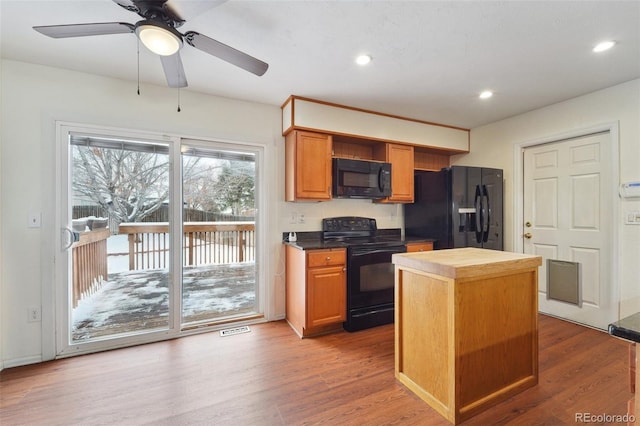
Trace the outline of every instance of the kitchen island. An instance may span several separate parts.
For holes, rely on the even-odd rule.
[[[638,365],[638,357],[639,353],[637,346],[640,342],[640,312],[624,318],[609,325],[608,330],[610,335],[629,341],[629,384],[630,390],[635,396],[628,401],[628,408],[627,415],[631,418],[635,419],[636,408],[640,406],[640,391],[638,391],[637,386],[640,386],[640,365]],[[634,424],[631,420],[628,424]]]
[[[395,266],[395,374],[397,379],[452,423],[457,424],[502,401],[538,383],[538,268],[541,264],[541,257],[507,252],[473,248],[462,248],[418,253],[394,254],[392,260]]]

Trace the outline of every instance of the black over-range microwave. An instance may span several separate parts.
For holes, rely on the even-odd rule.
[[[391,196],[391,163],[369,161],[340,158],[334,158],[332,166],[333,190],[333,197],[338,198],[367,198],[372,199],[383,198]]]

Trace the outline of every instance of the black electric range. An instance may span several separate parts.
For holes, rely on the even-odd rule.
[[[406,252],[406,247],[399,234],[382,234],[378,232],[376,220],[371,218],[349,216],[328,218],[322,220],[322,238],[325,243],[333,242],[344,244],[347,248],[347,317],[343,327],[348,331],[355,331],[394,322],[394,267],[391,261],[392,254]]]

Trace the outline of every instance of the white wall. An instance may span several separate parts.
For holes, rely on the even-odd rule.
[[[454,157],[453,163],[463,165],[479,165],[504,169],[505,180],[505,250],[512,250],[514,246],[514,193],[520,188],[514,188],[514,149],[517,144],[544,139],[608,123],[617,122],[619,127],[619,175],[614,178],[617,183],[640,179],[640,79],[629,82],[477,128],[471,130],[470,153]],[[624,225],[624,212],[630,210],[640,210],[640,201],[619,200],[619,245],[619,263],[613,267],[617,268],[620,284],[620,317],[627,316],[640,310],[640,225]]]
[[[1,70],[0,199],[0,360],[5,367],[38,362],[54,355],[47,342],[54,342],[53,336],[42,336],[42,323],[27,322],[27,307],[42,305],[44,329],[49,331],[54,317],[53,286],[53,254],[57,241],[53,241],[54,196],[56,121],[156,132],[193,138],[214,139],[263,144],[266,150],[268,251],[267,277],[270,306],[266,309],[269,319],[284,318],[284,256],[281,241],[283,231],[319,231],[321,217],[344,215],[360,215],[378,218],[380,228],[401,228],[401,208],[397,206],[377,205],[361,200],[342,200],[325,203],[284,203],[284,140],[281,134],[281,115],[279,105],[267,105],[204,95],[182,90],[181,95],[182,112],[176,112],[177,90],[163,87],[143,86],[139,97],[136,93],[136,83],[7,60],[3,60]],[[42,229],[27,228],[27,217],[30,212],[42,212]],[[304,213],[305,224],[290,224],[290,212]]]
[[[51,348],[42,347],[41,325],[48,331],[53,320],[53,256],[57,241],[51,241],[57,227],[53,222],[54,211],[55,125],[56,120],[69,122],[165,133],[191,137],[257,143],[266,146],[266,165],[283,156],[279,122],[280,112],[279,107],[199,95],[183,90],[181,94],[182,113],[176,111],[177,92],[168,88],[143,86],[138,97],[135,83],[10,61],[2,61],[2,125],[1,136],[2,184],[0,213],[2,217],[1,263],[2,357],[5,366],[37,362],[50,356]],[[268,220],[270,253],[280,238],[277,229],[278,204],[270,201],[266,207],[272,215]],[[42,229],[28,229],[26,219],[30,212],[42,212]],[[26,313],[29,306],[42,306],[43,322],[28,322]],[[268,194],[269,200],[275,200],[282,193],[281,186],[269,185],[275,194]],[[267,269],[272,272],[275,268],[275,259],[271,257]],[[276,172],[267,169],[268,180],[273,180]]]

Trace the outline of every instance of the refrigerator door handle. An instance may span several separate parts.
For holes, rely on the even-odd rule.
[[[488,240],[490,226],[491,212],[489,196],[488,191],[486,185],[483,185],[483,195],[482,200],[483,198],[483,218],[484,222],[483,231],[483,242],[487,242]]]
[[[475,228],[476,242],[481,244],[483,237],[483,225],[482,196],[480,186],[476,185],[475,197],[474,202],[474,206],[476,210],[475,221]]]

